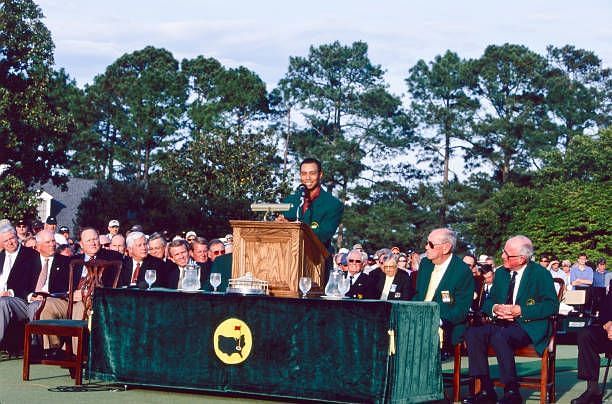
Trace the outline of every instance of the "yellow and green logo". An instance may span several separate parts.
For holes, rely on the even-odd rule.
[[[247,324],[242,320],[235,318],[229,318],[220,323],[215,330],[213,338],[213,344],[215,353],[220,360],[226,364],[232,365],[241,363],[247,359],[252,349],[253,344],[251,331]]]

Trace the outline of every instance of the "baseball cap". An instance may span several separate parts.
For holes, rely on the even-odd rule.
[[[352,248],[354,250],[359,249],[363,250],[363,248],[361,244],[359,243],[355,244],[354,244]]]
[[[119,221],[116,219],[112,219],[114,220],[110,220],[108,224],[108,227],[119,227],[120,225]]]
[[[53,216],[48,216],[46,220],[46,224],[53,225],[57,225],[57,221],[55,217]]]
[[[185,236],[186,240],[187,239],[191,237],[195,237],[193,238],[197,237],[197,235],[195,231],[188,231]]]
[[[143,232],[143,229],[141,225],[135,224],[130,228],[130,232]]]
[[[483,264],[481,263],[486,263],[486,261],[488,258],[488,256],[486,255],[480,255],[477,262]]]
[[[59,228],[59,232],[63,233],[64,232],[69,232],[69,228],[66,226],[62,226]]]

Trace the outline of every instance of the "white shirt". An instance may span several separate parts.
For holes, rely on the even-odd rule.
[[[45,260],[48,260],[47,264],[48,272],[47,270],[47,275],[44,286],[43,285],[42,291],[49,293],[49,283],[52,266],[54,257],[53,256],[47,257],[40,256],[41,266],[41,273],[45,263]]]
[[[520,283],[522,279],[526,265],[516,271],[517,274],[515,280],[515,284],[513,292],[513,303],[511,304],[515,304],[517,295],[520,287]],[[512,278],[512,272],[510,275],[511,275]]]
[[[9,276],[18,254],[20,250],[20,244],[15,252],[11,253],[5,250],[5,257],[3,269],[2,274],[0,274],[0,290],[8,290],[8,280]]]
[[[383,289],[381,293],[380,300],[386,300],[388,299],[388,295],[392,284],[393,284],[394,276],[393,277],[385,276],[385,283]]]

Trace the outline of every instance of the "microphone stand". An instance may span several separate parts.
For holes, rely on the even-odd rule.
[[[296,214],[296,221],[294,222],[299,223],[300,221],[300,213],[303,206],[305,202],[305,197],[306,187],[302,184],[297,188],[299,189],[301,194],[300,199],[300,203],[297,209]]]

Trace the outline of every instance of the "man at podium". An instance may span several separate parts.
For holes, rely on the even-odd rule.
[[[300,178],[301,184],[296,193],[290,195],[283,200],[283,203],[290,203],[292,208],[283,215],[279,215],[276,220],[282,222],[293,221],[297,219],[309,225],[322,244],[331,252],[331,240],[337,229],[342,217],[344,206],[340,201],[330,193],[322,189],[321,182],[323,175],[321,164],[317,159],[311,158],[305,158],[300,165]]]

